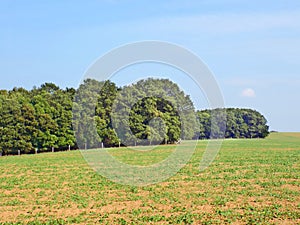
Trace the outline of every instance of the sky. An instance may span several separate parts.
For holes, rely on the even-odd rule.
[[[52,82],[62,87],[78,87],[86,71],[95,60],[111,50],[128,43],[147,40],[155,40],[173,43],[183,47],[194,53],[207,65],[214,75],[222,93],[226,107],[236,107],[251,108],[259,111],[266,117],[271,130],[282,131],[300,131],[300,90],[300,1],[295,0],[275,1],[267,0],[263,1],[229,0],[169,0],[164,1],[124,0],[90,0],[84,1],[70,0],[36,1],[30,0],[22,1],[0,0],[0,89],[11,89],[15,87],[23,87],[29,89],[47,82]],[[142,77],[153,76],[162,77],[179,76],[179,72],[172,68],[147,65],[142,68],[137,66],[127,70],[131,73],[139,71]],[[178,83],[193,100],[197,109],[205,108],[207,104],[204,95],[199,88],[189,84],[188,79],[184,79]]]

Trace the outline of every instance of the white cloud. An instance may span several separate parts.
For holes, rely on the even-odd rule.
[[[242,96],[245,97],[250,97],[251,98],[256,96],[255,91],[251,88],[247,88],[242,91]]]

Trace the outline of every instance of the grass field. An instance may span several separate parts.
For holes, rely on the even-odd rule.
[[[0,157],[0,223],[9,224],[92,224],[96,223],[111,224],[231,224],[300,224],[300,133],[273,133],[265,140],[225,140],[216,160],[203,172],[199,173],[199,164],[207,142],[200,141],[190,162],[174,176],[161,183],[144,187],[138,187],[126,186],[114,183],[94,172],[86,163],[79,151],[64,152],[4,157]],[[121,148],[109,150],[117,157],[132,164],[149,164],[173,150],[171,146],[161,146],[156,152],[157,157],[146,157],[140,153],[129,157],[130,151]]]

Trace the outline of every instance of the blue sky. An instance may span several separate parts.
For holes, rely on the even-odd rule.
[[[132,42],[147,40],[159,40],[178,44],[190,50],[199,56],[213,72],[223,94],[226,107],[244,107],[256,109],[265,115],[269,122],[271,129],[282,131],[300,131],[300,103],[300,1],[293,0],[279,1],[211,0],[185,1],[177,0],[163,1],[123,0],[59,1],[20,1],[0,0],[0,25],[1,29],[0,54],[0,89],[10,89],[16,86],[20,86],[31,89],[34,85],[38,86],[45,82],[53,82],[62,87],[77,87],[89,65],[96,59],[113,48]],[[197,94],[197,90],[183,82],[182,87],[187,93],[191,94],[195,102],[201,94]],[[165,70],[160,73],[156,66],[151,72],[161,76],[170,70]],[[149,70],[140,76],[150,75]],[[196,106],[202,108],[201,101]]]

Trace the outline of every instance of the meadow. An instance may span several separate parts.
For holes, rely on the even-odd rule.
[[[79,151],[70,151],[32,155],[10,156],[0,157],[0,224],[154,224],[300,224],[300,133],[273,133],[265,139],[229,139],[224,141],[221,150],[212,164],[204,172],[199,172],[199,164],[208,141],[199,141],[196,150],[189,163],[174,176],[163,182],[143,187],[128,186],[115,183],[96,173],[86,162]],[[134,154],[126,148],[115,148],[108,151],[125,162],[138,165],[146,165],[160,160],[172,151],[172,146],[165,146],[157,147],[151,158],[140,152]]]

